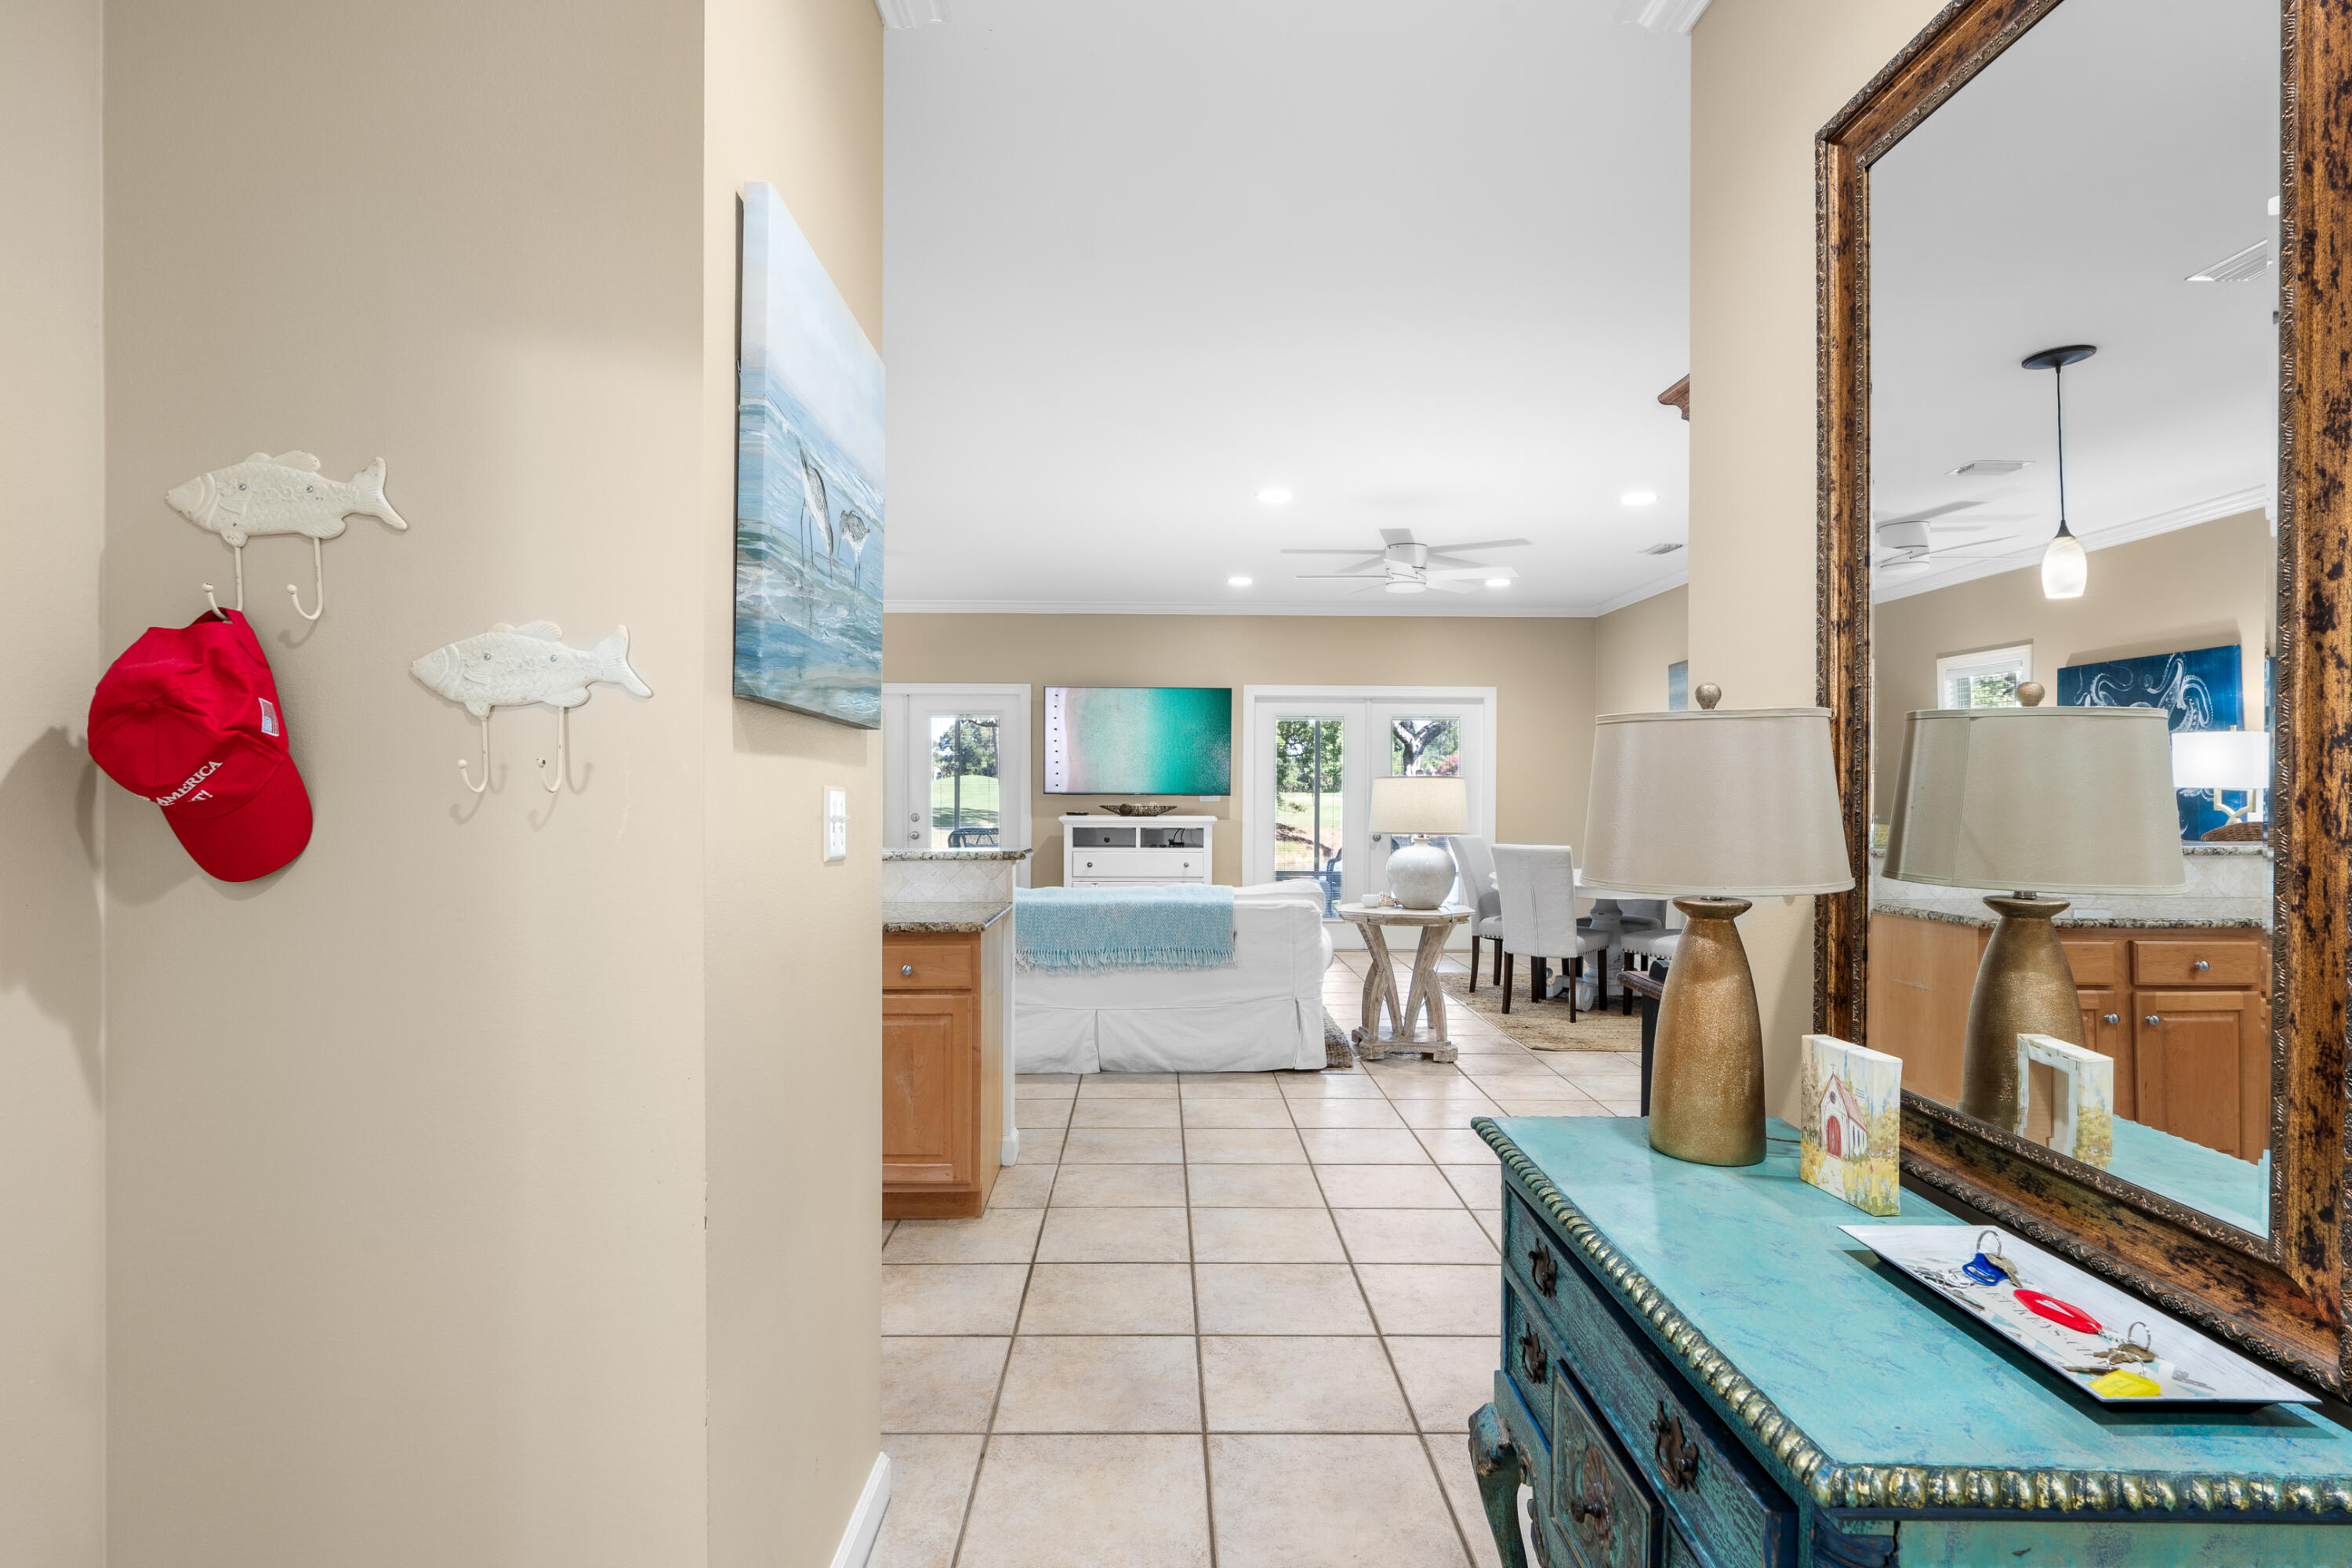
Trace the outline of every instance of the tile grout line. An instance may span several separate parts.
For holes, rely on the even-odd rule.
[[[1207,1415],[1200,1296],[1198,1287],[1198,1246],[1193,1227],[1189,1130],[1180,1131],[1180,1148],[1184,1156],[1181,1166],[1185,1200],[1188,1279],[1192,1294],[1192,1320],[1202,1467],[1204,1521],[1207,1533],[1210,1568],[1218,1568],[1219,1561],[1215,1507],[1213,1494],[1213,1467]],[[1178,1087],[1179,1120],[1182,1121],[1182,1085],[1180,1078]]]
[[[1327,1215],[1348,1262],[1350,1278],[1357,1287],[1368,1316],[1372,1321],[1383,1357],[1389,1367],[1412,1426],[1415,1444],[1430,1471],[1439,1501],[1454,1530],[1465,1568],[1476,1568],[1477,1562],[1451,1495],[1437,1467],[1418,1412],[1413,1409],[1411,1396],[1395,1364],[1388,1336],[1373,1310],[1351,1249],[1327,1204]],[[1376,1079],[1373,1082],[1384,1101],[1391,1104],[1386,1090]]]
[[[1048,1184],[1047,1208],[1041,1211],[1037,1230],[1032,1243],[1031,1257],[1025,1267],[1024,1284],[1008,1342],[1005,1360],[1001,1368],[984,1425],[982,1449],[975,1466],[950,1561],[950,1568],[960,1563],[973,1506],[995,1435],[994,1426],[1009,1372],[1011,1357],[1020,1336],[1020,1325],[1034,1275],[1037,1253],[1041,1248],[1046,1214],[1050,1212],[1053,1187],[1058,1184],[1059,1163],[1057,1159],[1054,1182]]]

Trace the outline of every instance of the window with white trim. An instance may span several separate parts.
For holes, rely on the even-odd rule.
[[[1940,658],[1937,661],[1937,707],[1948,709],[2020,707],[2019,688],[2032,679],[2032,644]]]

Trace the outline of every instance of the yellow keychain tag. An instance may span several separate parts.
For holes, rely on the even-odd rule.
[[[2088,1384],[2091,1391],[2102,1396],[2111,1398],[2159,1396],[2163,1392],[2161,1384],[2133,1372],[2118,1369],[2099,1377]]]

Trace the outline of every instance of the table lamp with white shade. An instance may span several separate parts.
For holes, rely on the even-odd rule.
[[[1458,836],[1469,832],[1466,782],[1458,776],[1405,775],[1373,779],[1368,831],[1399,839],[1412,837],[1415,842],[1393,844],[1386,862],[1391,893],[1406,909],[1433,910],[1441,907],[1454,880],[1457,869],[1448,850],[1426,841],[1429,837]]]
[[[1716,710],[1719,688],[1697,687],[1698,710],[1608,715],[1597,721],[1584,848],[1583,891],[1672,899],[1686,919],[1661,998],[1654,1048],[1649,1137],[1651,1147],[1680,1160],[1720,1165],[1754,1164],[1766,1154],[1762,1028],[1754,980],[1735,921],[1755,898],[1835,893],[1853,886],[1832,756],[1827,708]]]
[[[2256,795],[2272,787],[2271,735],[2266,731],[2181,731],[2170,735],[2173,785],[2178,790],[2210,790],[2216,809],[2224,811],[2229,821],[2203,837],[2229,836],[2242,817],[2250,820],[2246,837],[2257,837]],[[2233,811],[2221,805],[2222,791],[2245,791],[2248,805]]]
[[[1907,715],[1885,873],[1892,880],[2008,892],[1983,900],[2000,917],[1980,962],[1971,996],[1964,1050],[1960,1110],[2007,1129],[2016,1126],[2021,1090],[2017,1041],[2020,1034],[2047,1035],[2078,1047],[2085,1045],[2074,978],[2053,921],[2070,903],[2046,895],[2123,895],[2178,892],[2185,881],[2167,716],[2160,708],[2038,707],[2043,689],[2031,682],[2019,689],[2024,707],[1915,711]]]

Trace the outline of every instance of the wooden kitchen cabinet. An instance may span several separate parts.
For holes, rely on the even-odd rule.
[[[2127,993],[2109,986],[2078,987],[2077,995],[2082,1016],[2084,1045],[2116,1061],[2113,1112],[2128,1120],[2137,1120],[2134,1037],[2126,1013],[2130,1004]]]
[[[983,930],[887,933],[883,942],[883,1217],[975,1217],[984,1211],[996,1175],[1003,1131],[1003,921]]]
[[[2263,999],[2252,992],[2136,990],[2132,1019],[2139,1121],[2249,1162],[2258,1161],[2268,1141],[2270,1063]]]
[[[2075,980],[2085,1046],[2115,1059],[2116,1114],[2247,1161],[2257,1161],[2267,1145],[2270,1105],[2269,938],[2260,928],[2061,928],[2061,941]],[[1946,1104],[1958,1104],[1969,1001],[1990,928],[1878,910],[1871,918],[1868,973],[1869,1046],[1903,1058],[1905,1086]]]

